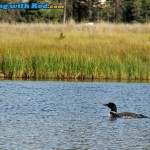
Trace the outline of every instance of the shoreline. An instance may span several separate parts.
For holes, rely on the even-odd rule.
[[[65,25],[59,24],[7,24],[0,24],[0,64],[0,76],[3,78],[10,78],[14,79],[21,78],[26,79],[30,78],[41,79],[77,79],[82,80],[89,79],[93,80],[98,79],[139,80],[150,80],[150,39],[149,35],[150,29],[150,24],[113,24],[101,23],[88,26],[87,24],[67,24]]]

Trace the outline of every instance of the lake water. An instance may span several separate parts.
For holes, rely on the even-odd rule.
[[[118,112],[125,111],[129,111],[139,113],[150,116],[150,84],[146,83],[124,83],[102,82],[67,82],[33,81],[0,81],[0,150],[119,150],[126,150],[130,149],[141,150],[150,150],[150,118],[134,119],[118,119],[112,120],[108,117],[109,109],[102,105],[105,103],[112,102],[117,104],[118,108]]]

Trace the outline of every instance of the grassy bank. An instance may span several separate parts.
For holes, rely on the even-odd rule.
[[[132,25],[118,24],[107,24],[104,23],[91,26],[84,24],[78,25],[72,24],[62,25],[54,24],[56,25],[48,24],[23,24],[19,25],[7,24],[0,24],[0,72],[3,73],[6,78],[41,78],[50,79],[54,78],[79,79],[104,79],[102,78],[111,79],[150,79],[150,24],[136,24]]]

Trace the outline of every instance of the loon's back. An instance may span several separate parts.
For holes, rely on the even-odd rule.
[[[141,114],[138,114],[130,112],[125,112],[117,113],[112,111],[110,112],[111,116],[112,117],[125,118],[146,118],[148,117]]]

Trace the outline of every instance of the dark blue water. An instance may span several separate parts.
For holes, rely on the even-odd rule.
[[[118,83],[74,82],[59,82],[37,81],[0,81],[0,149],[5,150],[35,150],[79,150],[77,149],[86,150],[117,150],[115,149],[124,150],[131,149],[142,150],[140,149],[146,150],[150,149],[150,118],[138,119],[120,119],[112,120],[108,117],[109,109],[102,105],[103,103],[114,102],[118,105],[118,112],[125,111],[129,111],[139,113],[150,116],[150,84],[142,83]]]

